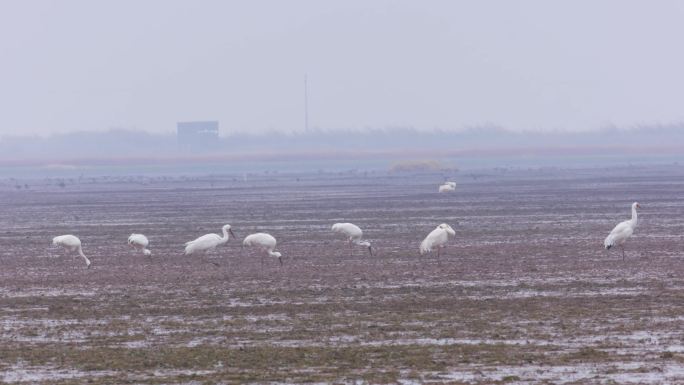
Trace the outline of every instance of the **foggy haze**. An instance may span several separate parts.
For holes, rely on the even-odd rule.
[[[189,148],[173,134],[158,134],[119,129],[102,132],[79,132],[53,135],[47,138],[18,136],[4,138],[0,143],[0,166],[36,166],[49,169],[54,165],[83,166],[103,166],[157,164],[220,164],[223,170],[244,163],[240,168],[251,171],[263,169],[280,170],[296,167],[300,170],[312,170],[334,168],[384,169],[400,159],[443,161],[464,168],[478,168],[488,166],[526,165],[535,167],[552,165],[569,166],[580,164],[601,165],[639,163],[684,163],[684,125],[676,125],[636,128],[628,130],[609,128],[584,132],[547,132],[531,131],[517,132],[493,126],[476,127],[460,131],[422,131],[399,127],[384,129],[346,130],[311,130],[307,132],[286,133],[275,131],[264,134],[234,134]]]
[[[303,78],[308,73],[310,126],[323,129],[359,130],[410,127],[420,130],[460,130],[471,126],[492,125],[518,130],[554,130],[587,131],[613,125],[622,127],[675,123],[684,120],[680,102],[684,96],[684,54],[679,47],[684,31],[684,5],[677,1],[469,1],[268,1],[27,1],[0,2],[0,47],[4,55],[0,63],[0,137],[108,130],[114,127],[172,135],[179,120],[219,120],[222,134],[299,131],[304,126]]]

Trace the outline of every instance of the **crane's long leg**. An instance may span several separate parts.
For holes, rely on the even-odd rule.
[[[209,252],[212,250],[208,250],[204,252],[204,258],[206,262],[213,265],[217,267],[219,266],[219,264],[215,262],[210,259]]]
[[[280,264],[280,266],[283,266],[282,256],[280,257],[278,257]]]
[[[622,245],[620,246],[622,251],[623,261],[625,260],[625,255],[624,246]]]

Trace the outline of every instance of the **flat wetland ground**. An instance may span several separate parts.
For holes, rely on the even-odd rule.
[[[684,166],[596,169],[494,170],[456,173],[457,192],[438,195],[437,186],[444,176],[376,173],[261,174],[248,176],[85,178],[20,181],[0,179],[0,383],[89,384],[336,383],[567,384],[684,383]],[[640,226],[626,245],[627,258],[624,262],[618,250],[604,251],[602,241],[617,222],[628,219],[632,201],[641,202]],[[183,256],[183,243],[203,234],[217,231],[228,222],[239,237],[207,256]],[[259,230],[276,236],[285,266],[269,258],[262,269],[257,253],[239,248],[242,237]],[[451,224],[457,234],[440,259],[418,255],[419,242],[442,222]],[[360,225],[378,253],[370,258],[362,247],[350,250],[343,239],[329,231],[332,224],[345,220]],[[86,270],[83,261],[51,246],[51,237],[68,233],[79,236],[94,268]],[[153,256],[146,257],[129,249],[125,241],[132,231],[148,235]]]

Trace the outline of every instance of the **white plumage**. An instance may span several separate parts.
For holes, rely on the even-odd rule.
[[[447,242],[448,242],[449,236],[455,236],[455,231],[447,224],[440,224],[438,227],[428,234],[428,235],[422,242],[420,246],[420,251],[421,255],[432,252],[436,248],[438,252],[438,258],[441,253],[441,249],[445,247]]]
[[[445,183],[439,186],[438,192],[441,193],[447,192],[451,192],[455,191],[456,185],[456,183],[454,182],[445,182]]]
[[[276,239],[272,235],[265,233],[255,233],[247,236],[243,241],[243,246],[253,247],[257,248],[263,252],[262,259],[262,266],[263,264],[263,255],[271,257],[278,258],[281,265],[283,264],[282,260],[282,256],[280,252],[275,252],[274,250],[276,246]]]
[[[235,238],[230,225],[227,224],[222,227],[222,236],[215,234],[206,234],[194,240],[185,243],[185,254],[189,255],[197,253],[206,253],[213,250],[218,246],[226,243],[229,239],[229,233]]]
[[[628,220],[619,223],[609,234],[604,241],[604,246],[607,250],[615,246],[619,246],[622,249],[623,261],[625,258],[624,248],[623,243],[632,235],[638,224],[637,211],[640,207],[639,203],[635,202],[631,205],[632,214],[632,218]]]
[[[147,248],[149,244],[149,240],[145,235],[141,234],[134,233],[129,236],[128,240],[128,244],[132,247],[143,252],[144,255],[149,256],[151,255],[151,251]]]
[[[332,231],[338,233],[342,234],[348,238],[349,246],[350,244],[350,251],[353,243],[360,246],[367,247],[371,256],[373,255],[371,246],[370,242],[362,240],[363,233],[360,227],[354,224],[350,223],[335,223],[332,227]]]
[[[62,247],[71,253],[76,252],[85,260],[87,268],[90,268],[91,262],[83,253],[80,239],[78,237],[68,234],[70,235],[64,235],[58,236],[53,238],[53,245]]]

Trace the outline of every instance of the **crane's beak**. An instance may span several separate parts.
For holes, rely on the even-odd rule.
[[[637,208],[641,208],[640,204],[637,204],[636,206]]]
[[[233,232],[232,229],[230,229],[228,230],[232,237],[233,236],[235,238],[237,238]]]

